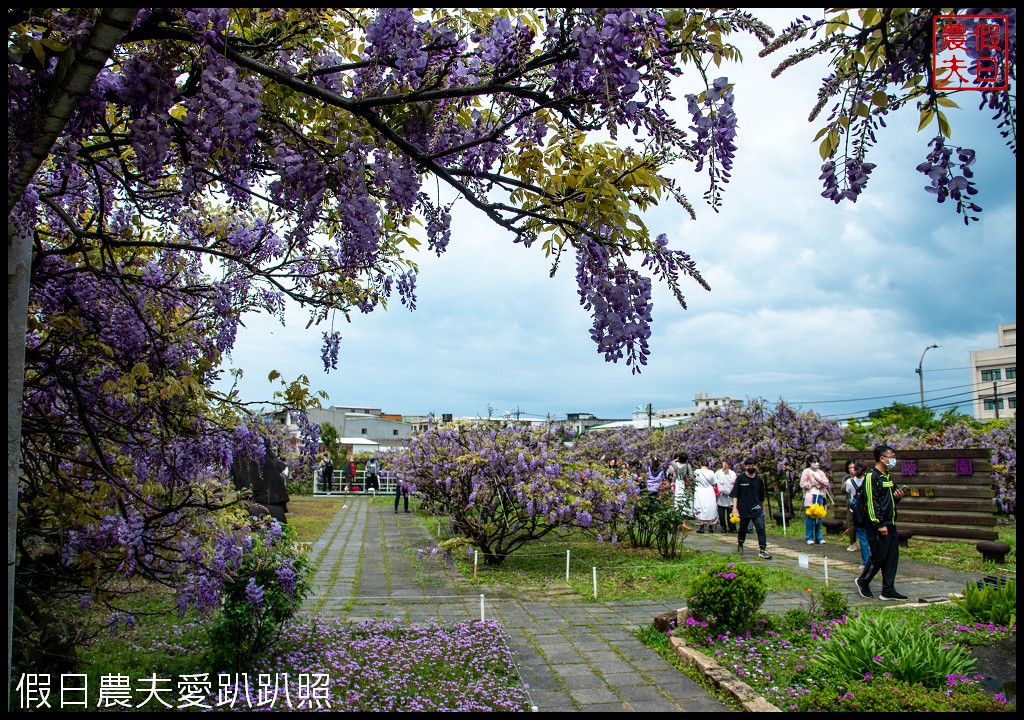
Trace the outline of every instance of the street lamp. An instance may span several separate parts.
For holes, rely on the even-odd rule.
[[[939,344],[933,344],[926,347],[922,353],[916,371],[919,376],[920,396],[920,405],[923,410],[925,406],[923,379],[923,368],[922,370],[923,359],[928,350],[939,347]]]

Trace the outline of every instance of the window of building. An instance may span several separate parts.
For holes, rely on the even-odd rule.
[[[1015,396],[1014,396],[1007,398],[1008,402],[1008,405],[1010,409],[1016,409],[1016,400]]]
[[[398,435],[398,431],[397,429],[393,429],[393,435],[396,436]]]
[[[1013,367],[1006,367],[1005,371],[1006,380],[1015,379],[1015,366]]]
[[[367,434],[367,430],[366,428],[362,428],[361,430],[361,434],[365,435]]]
[[[984,402],[984,408],[987,410],[994,410],[996,407],[996,403],[990,399],[985,399]],[[998,398],[998,408],[1003,409],[1004,405],[1003,398]]]
[[[981,375],[982,381],[997,381],[1001,380],[1001,369],[993,369],[991,370],[982,370]]]

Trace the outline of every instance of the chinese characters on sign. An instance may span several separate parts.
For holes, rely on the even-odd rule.
[[[228,707],[232,709],[264,708],[272,709],[276,704],[295,709],[330,708],[329,677],[326,673],[302,673],[290,679],[288,673],[260,673],[251,680],[248,673],[219,673],[215,686],[207,673],[178,676],[176,683],[169,677],[152,676],[140,678],[133,684],[129,675],[102,675],[94,707],[98,709],[122,707],[126,708],[177,709],[193,708],[206,709]],[[19,710],[78,708],[89,708],[88,676],[83,674],[63,674],[59,676],[59,698],[52,685],[50,675],[29,673],[21,676],[16,688],[19,698]]]
[[[932,86],[938,90],[1008,90],[1008,18],[1004,15],[938,15],[933,20],[933,67]]]
[[[912,477],[917,475],[917,461],[912,459],[908,460],[901,460],[901,470],[900,474],[904,477]]]
[[[955,459],[954,462],[955,474],[958,476],[969,476],[973,475],[973,470],[972,461],[969,459]]]

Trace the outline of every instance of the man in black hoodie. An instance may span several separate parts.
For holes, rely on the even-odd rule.
[[[862,497],[868,517],[866,530],[870,552],[870,557],[861,574],[855,582],[859,595],[868,598],[872,597],[870,583],[880,569],[882,576],[882,587],[879,600],[904,600],[909,599],[895,589],[894,584],[899,558],[899,540],[895,523],[896,515],[895,505],[904,495],[903,488],[895,489],[889,474],[896,465],[896,453],[889,445],[881,445],[874,448],[875,466],[868,471],[863,484]]]
[[[749,526],[752,522],[758,538],[759,550],[759,558],[767,560],[772,557],[766,550],[767,545],[763,504],[765,500],[765,485],[763,479],[757,473],[756,460],[752,457],[747,457],[744,461],[744,472],[738,476],[730,495],[733,500],[732,512],[740,517],[737,540],[738,554],[743,555],[743,546]]]

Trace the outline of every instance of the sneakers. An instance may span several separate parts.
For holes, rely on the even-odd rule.
[[[825,541],[822,539],[817,541],[817,544],[821,544],[821,545],[825,544]]]
[[[815,543],[815,541],[811,540],[807,540],[809,541],[806,541],[808,545],[814,545]]]
[[[857,589],[860,596],[866,598],[872,598],[873,596],[870,590],[867,586],[862,585],[860,577],[855,578],[855,585]]]
[[[759,558],[764,560],[768,560],[772,559],[772,555],[770,554],[765,550],[761,550],[758,556]]]
[[[847,549],[848,552],[853,552],[857,550],[858,549],[858,545],[850,545]]]
[[[907,600],[908,596],[902,594],[894,590],[889,592],[880,594],[879,597],[880,600],[890,601]]]
[[[737,545],[737,552],[741,557],[744,553],[744,549],[743,545]]]

